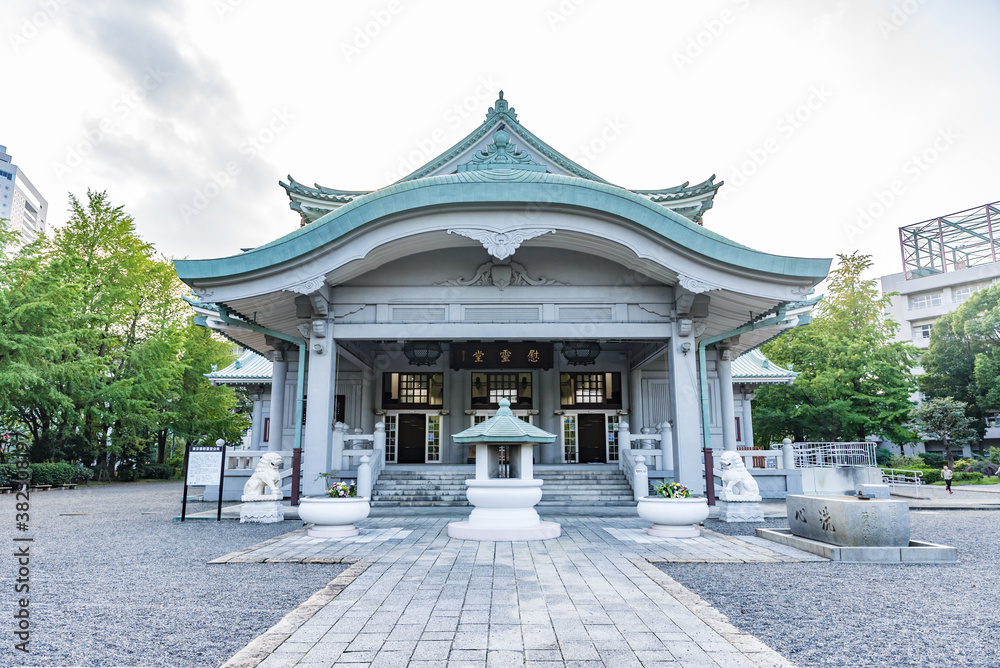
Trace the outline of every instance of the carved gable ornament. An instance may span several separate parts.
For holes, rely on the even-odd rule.
[[[457,166],[457,172],[463,172],[473,170],[496,169],[512,169],[545,172],[546,167],[535,162],[528,153],[517,150],[516,145],[510,142],[511,135],[504,128],[502,123],[492,136],[493,142],[487,145],[486,149],[475,152],[469,162]]]
[[[567,284],[543,277],[534,278],[530,276],[524,266],[519,263],[513,261],[506,264],[497,264],[493,262],[488,262],[481,265],[471,278],[454,278],[435,285],[470,286],[494,286],[503,291],[508,285],[519,286],[530,285],[534,286],[557,285],[565,285]]]
[[[500,232],[483,229],[470,229],[449,229],[446,233],[460,235],[480,242],[491,255],[498,260],[502,260],[513,255],[520,244],[529,239],[550,233],[555,234],[555,229],[546,229],[532,228]]]

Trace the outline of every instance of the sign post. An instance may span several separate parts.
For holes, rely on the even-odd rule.
[[[185,482],[183,496],[181,522],[185,521],[188,486],[200,486],[219,484],[219,490],[217,512],[217,521],[221,521],[221,511],[224,479],[225,457],[225,443],[220,439],[215,446],[195,446],[187,445],[185,455]]]

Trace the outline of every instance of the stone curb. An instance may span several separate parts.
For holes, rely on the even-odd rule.
[[[370,566],[370,562],[357,561],[333,580],[288,614],[263,634],[257,637],[224,664],[221,668],[254,668],[266,659],[297,630],[338,595]]]

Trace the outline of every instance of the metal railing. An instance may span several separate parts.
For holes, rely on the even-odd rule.
[[[898,487],[913,488],[914,493],[919,492],[920,486],[924,484],[922,471],[894,469],[882,469],[882,483],[890,486],[892,493],[896,493]]]
[[[877,444],[873,442],[807,442],[794,444],[796,468],[876,467],[875,451]]]

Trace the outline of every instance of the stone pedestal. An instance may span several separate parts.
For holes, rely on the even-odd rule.
[[[272,500],[268,501],[257,501],[245,502],[241,505],[240,514],[240,523],[254,523],[267,524],[280,522],[284,520],[284,507],[279,500]]]
[[[717,503],[719,511],[719,520],[731,523],[736,522],[763,522],[764,518],[762,509],[758,501],[725,501],[721,500]]]
[[[909,507],[906,501],[875,499],[862,499],[855,497],[789,495],[786,499],[789,527],[794,535],[839,546],[856,547],[907,547],[910,542],[910,528]]]

